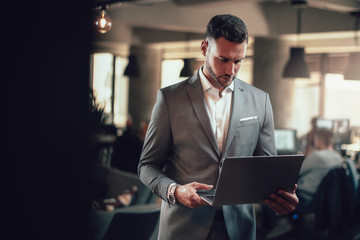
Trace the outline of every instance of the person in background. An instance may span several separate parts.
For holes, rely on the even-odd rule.
[[[310,131],[306,134],[306,145],[304,153],[305,156],[309,155],[310,153],[314,148],[314,133],[316,129],[316,122],[317,118],[315,117],[314,116],[311,120],[311,127]]]
[[[201,52],[205,58],[204,64],[195,75],[181,82],[159,90],[148,128],[138,168],[138,174],[142,182],[162,199],[158,239],[163,240],[186,239],[207,240],[214,239],[218,240],[227,239],[256,240],[255,212],[253,204],[228,205],[220,207],[210,206],[196,194],[196,190],[207,190],[216,185],[222,160],[228,156],[276,155],[276,151],[272,108],[268,94],[236,78],[244,59],[248,43],[248,33],[244,22],[236,16],[226,14],[214,16],[207,25],[205,38],[201,43]],[[292,192],[281,190],[270,195],[264,203],[280,215],[287,214],[294,210],[298,202],[294,187]]]
[[[298,188],[297,190],[300,202],[298,207],[308,207],[312,201],[317,189],[325,175],[332,169],[335,167],[339,167],[343,164],[343,159],[339,153],[333,149],[333,134],[330,130],[324,129],[316,129],[313,134],[314,146],[314,150],[305,158],[301,169],[299,175],[298,184]]]
[[[333,134],[330,130],[324,129],[317,129],[313,131],[313,149],[305,158],[302,167],[301,167],[297,183],[298,186],[296,191],[299,199],[299,203],[297,207],[298,210],[304,210],[310,206],[321,182],[326,175],[331,169],[342,166],[343,160],[339,153],[333,149]],[[272,212],[265,208],[264,207],[265,213],[270,220],[270,224],[273,227],[266,237],[270,239],[280,236],[292,230],[291,220],[287,217],[277,217]]]

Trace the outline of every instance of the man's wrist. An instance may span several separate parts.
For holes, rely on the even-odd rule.
[[[177,185],[176,183],[171,183],[168,188],[167,195],[167,199],[170,204],[175,204],[176,202],[175,192]]]

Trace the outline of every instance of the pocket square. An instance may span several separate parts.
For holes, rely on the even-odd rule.
[[[257,116],[250,116],[252,117],[248,117],[240,119],[240,122],[245,121],[256,119],[257,119]]]

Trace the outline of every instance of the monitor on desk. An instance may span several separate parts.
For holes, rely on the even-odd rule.
[[[297,131],[294,129],[275,129],[275,141],[277,150],[277,154],[280,155],[296,154],[297,152]]]
[[[350,124],[349,119],[333,119],[321,118],[317,118],[316,121],[316,129],[327,129],[333,132],[333,143],[335,150],[340,151],[340,147],[342,144],[346,144],[350,143]]]
[[[317,118],[316,121],[316,129],[326,129],[331,130],[334,136],[334,143],[349,143],[350,139],[350,126],[349,119],[333,119],[321,118]]]
[[[320,118],[316,118],[316,129],[327,129],[333,131],[334,123],[332,119]]]

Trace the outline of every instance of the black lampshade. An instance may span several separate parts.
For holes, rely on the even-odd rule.
[[[180,73],[180,77],[189,77],[193,75],[194,74],[191,62],[191,59],[187,58],[182,61],[184,61],[184,65],[183,68]]]
[[[350,53],[350,56],[348,65],[346,70],[344,74],[344,79],[347,80],[360,80],[360,52],[355,52],[357,53]]]
[[[124,72],[124,75],[131,77],[138,77],[140,76],[140,72],[139,67],[137,61],[137,57],[134,55],[130,55],[129,58],[129,62]]]
[[[283,77],[286,78],[310,78],[310,75],[308,66],[305,60],[305,55],[304,48],[300,47],[292,47],[290,50],[290,58],[285,67],[283,73]]]

